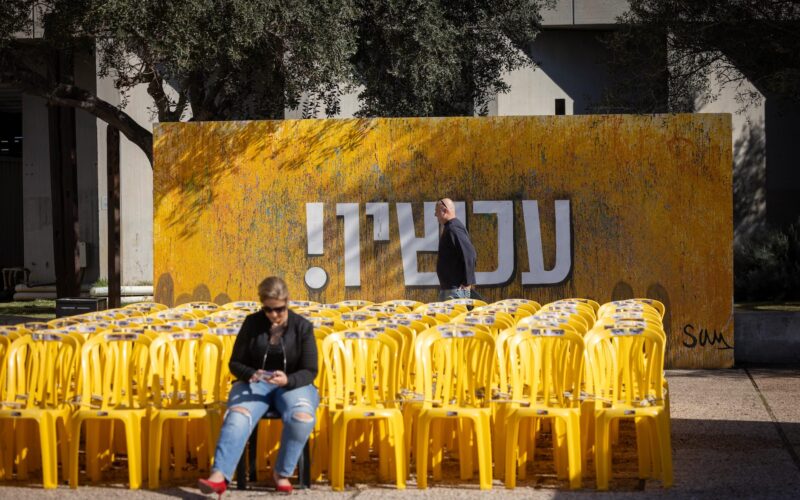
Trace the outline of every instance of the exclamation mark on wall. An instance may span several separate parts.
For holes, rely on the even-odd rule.
[[[306,203],[307,240],[308,244],[307,251],[307,255],[324,255],[323,220],[324,222],[324,203]],[[319,267],[310,267],[305,274],[305,282],[308,287],[315,290],[322,289],[327,282],[328,277],[326,271]]]

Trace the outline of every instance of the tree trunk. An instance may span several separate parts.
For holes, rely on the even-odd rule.
[[[56,278],[57,297],[79,297],[81,274],[78,249],[79,232],[77,180],[75,113],[74,109],[51,106],[48,111],[49,125],[49,141],[53,227],[54,263]],[[49,65],[50,77],[56,83],[72,78],[72,54],[66,51],[53,54]]]
[[[121,306],[121,281],[120,206],[120,138],[119,131],[111,126],[107,126],[107,167],[108,229],[108,308],[116,308]]]

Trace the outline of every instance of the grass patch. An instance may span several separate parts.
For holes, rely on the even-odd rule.
[[[792,312],[800,312],[800,302],[788,302],[784,303],[768,302],[746,302],[744,303],[738,303],[734,306],[738,309],[758,311]]]
[[[23,301],[0,303],[0,316],[23,316],[36,318],[49,319],[55,318],[55,300],[35,300],[33,301]]]

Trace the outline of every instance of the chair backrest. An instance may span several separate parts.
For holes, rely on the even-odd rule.
[[[166,305],[159,303],[148,301],[146,302],[139,302],[123,306],[123,309],[132,309],[147,314],[156,311],[169,309]]]
[[[224,351],[223,342],[219,336],[208,333],[187,331],[162,334],[151,342],[149,348],[150,371],[152,378],[153,401],[157,407],[170,408],[213,404],[221,401],[220,394],[221,385],[220,380],[222,358]]]
[[[1,405],[10,408],[56,408],[75,396],[73,392],[76,385],[77,363],[79,355],[79,342],[72,336],[49,330],[42,330],[18,338],[10,344],[0,374],[2,401]]]
[[[389,300],[382,303],[383,304],[390,304],[402,306],[407,308],[412,311],[424,303],[418,301],[406,299],[395,299],[393,300]]]
[[[375,319],[378,316],[373,312],[361,312],[352,311],[348,312],[345,312],[341,314],[339,319],[350,329],[353,328],[357,328],[361,323]]]
[[[436,406],[447,407],[488,407],[491,401],[491,389],[495,366],[495,340],[493,336],[479,328],[461,324],[443,324],[432,327],[418,335],[415,346],[417,379],[417,390],[422,392],[424,405],[430,407]]]
[[[477,307],[486,306],[487,304],[485,301],[477,299],[471,298],[455,298],[444,301],[444,303],[449,304],[472,307]]]
[[[103,411],[122,409],[145,408],[148,396],[149,348],[150,339],[141,333],[112,331],[106,330],[91,337],[85,342],[81,350],[81,381],[80,406],[84,409],[95,409]]]
[[[641,311],[651,311],[663,318],[665,312],[665,308],[664,304],[657,300],[644,298],[639,298],[637,299],[628,299],[609,302],[601,305],[598,311],[598,316],[604,315],[608,309],[621,309]]]
[[[455,317],[452,321],[464,323],[472,325],[484,325],[495,335],[501,330],[511,327],[515,324],[515,319],[509,312],[492,310],[484,310],[480,311],[471,311]]]
[[[642,327],[622,327],[608,328],[596,327],[585,337],[587,358],[587,389],[599,402],[604,401],[639,406],[663,401],[664,337],[652,327],[646,325]]]
[[[517,307],[528,311],[532,314],[541,309],[541,305],[538,302],[528,299],[510,298],[512,299],[504,299],[490,304],[490,306],[513,307]]]
[[[328,401],[332,408],[343,409],[355,406],[369,406],[396,407],[398,391],[397,362],[399,346],[397,341],[385,332],[381,333],[364,328],[358,328],[332,333],[326,336],[323,342],[323,353],[327,379]]]
[[[582,386],[584,355],[584,341],[582,336],[566,325],[554,327],[533,325],[529,327],[516,327],[514,335],[508,340],[509,366],[512,401],[526,400],[538,407],[554,407],[561,408],[578,406]]]
[[[519,326],[524,326],[543,321],[569,325],[581,334],[585,334],[591,327],[582,316],[572,314],[567,312],[553,311],[548,312],[540,310],[532,316],[521,319],[518,323]]]

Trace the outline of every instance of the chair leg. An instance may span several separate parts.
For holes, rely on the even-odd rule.
[[[416,422],[416,459],[417,485],[419,489],[426,489],[428,485],[427,475],[428,469],[428,458],[429,436],[431,423],[430,419],[421,415]]]
[[[478,428],[472,425],[471,420],[463,418],[457,420],[459,454],[460,480],[470,480],[473,475],[473,465],[472,461],[473,455],[473,430],[477,432]]]
[[[149,432],[149,443],[148,450],[149,454],[148,467],[148,486],[151,490],[159,488],[160,471],[161,461],[161,453],[163,430],[163,424],[155,417],[151,422]]]
[[[80,439],[80,434],[82,422],[79,418],[74,418],[72,422],[72,428],[70,434],[70,454],[68,462],[69,462],[69,487],[75,489],[78,487],[78,477],[79,467],[78,458]]]
[[[347,460],[347,422],[344,415],[335,413],[332,416],[332,421],[330,426],[331,434],[330,461],[329,465],[330,477],[330,482],[333,490],[338,491],[344,491],[344,485],[345,463]]]
[[[387,423],[390,433],[390,437],[393,442],[395,467],[396,481],[396,485],[397,489],[406,489],[406,483],[407,467],[406,460],[405,441],[403,423],[403,417],[399,412],[390,417]]]
[[[132,417],[125,421],[125,438],[128,454],[128,475],[130,483],[130,489],[137,490],[142,487],[142,457],[141,434],[142,422],[140,418]]]
[[[246,447],[243,452],[237,465],[236,471],[237,489],[240,490],[246,490],[247,488],[248,476],[247,459],[248,453]]]
[[[307,489],[311,487],[311,460],[309,443],[307,440],[305,445],[298,464],[298,480],[297,489]]]
[[[504,478],[506,488],[512,489],[516,487],[516,463],[517,445],[519,437],[520,424],[520,420],[512,414],[506,417],[506,423],[504,431],[506,440],[505,445],[505,456],[504,463],[505,467]]]
[[[41,457],[42,467],[43,485],[45,489],[52,489],[57,487],[57,457],[56,434],[55,423],[53,417],[47,413],[43,413],[41,418],[38,422],[39,426]]]
[[[570,413],[567,418],[567,442],[568,464],[568,470],[570,485],[570,489],[579,489],[582,485],[582,474],[580,432],[580,416],[576,413]]]
[[[474,421],[474,427],[476,431],[476,441],[478,448],[478,458],[479,466],[480,490],[490,490],[492,487],[492,459],[491,426],[490,419],[488,414],[482,413]]]

